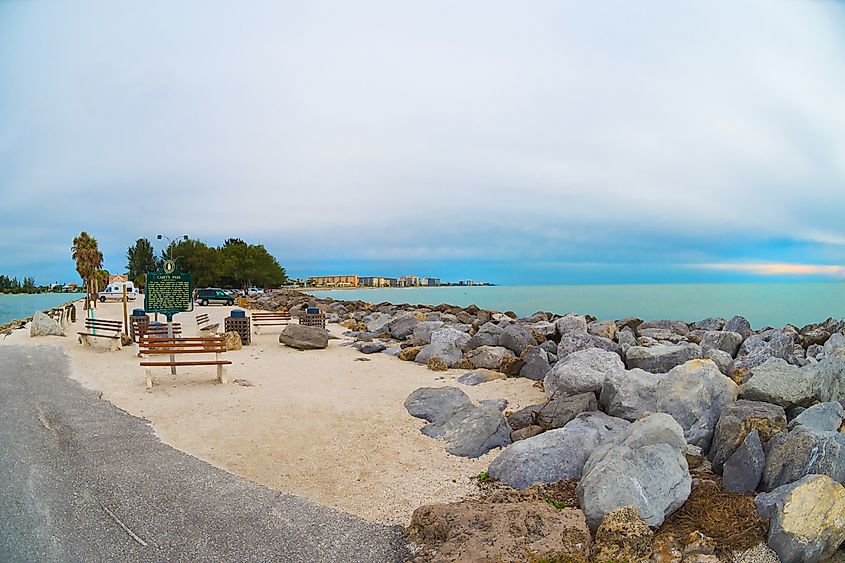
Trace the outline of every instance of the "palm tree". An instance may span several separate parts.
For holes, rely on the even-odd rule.
[[[92,237],[84,231],[73,239],[72,253],[72,257],[76,264],[76,269],[86,286],[86,310],[90,307],[92,300],[96,308],[96,301],[95,293],[96,285],[96,273],[102,267],[103,255],[99,250],[96,239]]]

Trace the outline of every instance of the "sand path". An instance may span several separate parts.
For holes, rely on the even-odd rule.
[[[213,367],[181,368],[174,378],[165,367],[154,371],[155,387],[148,392],[134,345],[112,353],[105,342],[93,348],[83,348],[74,337],[82,322],[67,329],[68,337],[30,338],[27,330],[15,331],[2,342],[18,344],[55,344],[63,347],[71,359],[72,377],[128,413],[150,421],[161,441],[220,468],[276,490],[293,493],[376,522],[407,525],[413,510],[423,504],[456,500],[475,491],[472,478],[488,467],[498,450],[474,460],[446,454],[443,442],[420,435],[423,422],[409,416],[402,403],[418,387],[455,385],[475,400],[507,398],[513,410],[544,400],[543,393],[524,379],[500,380],[472,387],[455,383],[462,371],[432,372],[422,366],[380,354],[362,356],[343,338],[331,341],[327,350],[299,351],[278,344],[278,329],[253,337],[252,345],[226,355],[234,364],[228,368],[229,380],[245,379],[255,386],[216,383]],[[198,334],[193,315],[207,311],[214,323],[229,315],[229,307],[211,306],[176,316],[186,335]],[[122,305],[106,303],[97,308],[98,318],[122,319]],[[339,337],[344,329],[332,324],[331,332]]]

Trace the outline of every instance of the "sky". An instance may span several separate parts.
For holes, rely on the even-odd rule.
[[[334,274],[438,276],[445,280],[474,279],[503,284],[701,282],[763,280],[845,280],[845,2],[752,0],[742,2],[612,1],[383,1],[117,2],[0,0],[0,273],[50,282],[77,279],[69,250],[72,238],[83,229],[97,238],[111,273],[126,269],[125,249],[137,239],[184,235],[215,245],[232,236],[267,246],[292,276]]]

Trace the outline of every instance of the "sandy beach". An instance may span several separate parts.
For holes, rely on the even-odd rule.
[[[263,329],[250,346],[226,354],[233,364],[226,369],[230,384],[217,384],[213,367],[181,368],[174,378],[166,367],[154,369],[154,389],[147,391],[135,345],[110,353],[106,341],[84,349],[75,335],[81,329],[82,309],[78,307],[78,322],[66,329],[66,337],[30,338],[28,330],[19,330],[0,341],[0,345],[54,344],[63,348],[71,361],[73,377],[84,386],[102,393],[102,398],[133,415],[149,420],[161,441],[213,465],[273,489],[296,494],[375,522],[406,525],[414,509],[426,503],[453,501],[476,492],[473,480],[498,453],[497,449],[475,460],[446,454],[443,442],[419,434],[423,422],[410,416],[402,403],[418,387],[456,385],[475,400],[507,398],[510,411],[544,400],[543,392],[524,378],[501,380],[474,387],[461,385],[454,380],[464,371],[431,372],[423,366],[381,354],[363,355],[349,345],[339,325],[328,326],[334,336],[326,350],[298,351],[278,343],[279,329]],[[194,315],[207,312],[214,323],[229,315],[228,306],[197,307],[194,312],[175,316],[186,336],[199,334]],[[122,304],[98,304],[97,318],[122,319]]]

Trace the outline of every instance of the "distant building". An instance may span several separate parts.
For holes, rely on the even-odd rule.
[[[421,281],[421,285],[430,287],[433,286],[440,286],[441,282],[440,278],[424,277]]]
[[[398,287],[413,287],[420,286],[420,278],[417,276],[403,276],[398,279]]]
[[[72,283],[65,284],[63,287],[63,291],[68,292],[77,292],[78,286],[78,284],[71,282]]]
[[[359,277],[356,275],[333,275],[331,276],[312,276],[307,279],[307,285],[311,287],[359,287]]]
[[[377,276],[363,276],[359,278],[359,285],[366,287],[391,287],[395,286],[396,282],[396,278],[389,278]]]
[[[109,283],[127,282],[129,278],[125,275],[110,275],[109,278]]]

